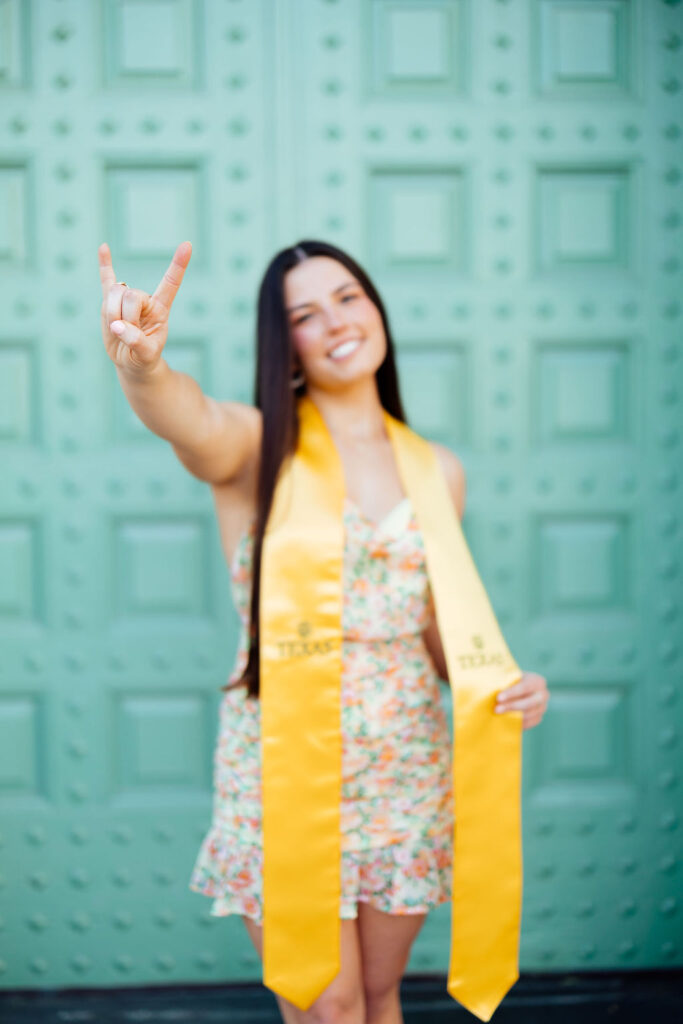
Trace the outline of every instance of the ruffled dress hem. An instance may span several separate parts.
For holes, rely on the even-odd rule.
[[[407,838],[378,848],[363,850],[342,850],[340,919],[357,918],[357,902],[365,902],[386,913],[400,915],[424,913],[452,899],[453,827],[439,834]],[[210,912],[211,916],[243,915],[262,925],[263,915],[261,888],[263,861],[261,845],[238,843],[213,827],[204,840],[191,875],[189,889],[214,899]]]

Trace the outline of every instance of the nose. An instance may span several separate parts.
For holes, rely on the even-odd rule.
[[[328,327],[331,332],[340,327],[345,326],[345,319],[341,311],[338,307],[332,306],[329,310],[327,316]]]

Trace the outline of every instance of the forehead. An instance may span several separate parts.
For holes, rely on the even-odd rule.
[[[357,283],[356,278],[344,265],[327,256],[313,256],[287,271],[284,277],[284,290],[286,306],[290,306],[326,297],[343,284],[349,282]]]

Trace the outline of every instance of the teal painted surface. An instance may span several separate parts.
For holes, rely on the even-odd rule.
[[[299,0],[1,3],[0,337],[0,986],[85,986],[260,978],[260,966],[238,918],[211,919],[208,900],[187,890],[190,869],[209,820],[219,687],[230,671],[238,633],[209,493],[130,412],[100,341],[97,246],[109,242],[118,278],[152,291],[179,241],[192,239],[193,258],[173,311],[167,359],[216,397],[251,400],[254,293],[273,251],[302,237],[321,236],[346,246],[371,272],[389,308],[411,424],[458,451],[469,475],[465,533],[519,664],[546,675],[553,696],[545,721],[524,737],[524,892],[521,970],[675,966],[683,962],[680,740],[681,126],[681,3],[556,0],[498,3]],[[411,953],[410,970],[447,971],[450,908],[431,913]]]

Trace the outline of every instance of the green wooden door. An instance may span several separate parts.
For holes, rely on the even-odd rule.
[[[248,0],[65,0],[0,3],[0,294],[3,316],[0,331],[0,984],[6,987],[107,985],[260,978],[260,966],[238,918],[210,918],[209,901],[186,887],[211,811],[211,770],[220,689],[232,666],[238,630],[209,493],[131,413],[100,341],[97,246],[109,242],[118,278],[152,291],[179,241],[191,239],[194,255],[173,311],[167,359],[216,397],[251,401],[255,293],[265,264],[277,248],[312,235],[346,246],[371,272],[389,308],[411,424],[460,453],[469,476],[465,531],[511,648],[521,666],[546,674],[553,697],[543,725],[524,734],[524,889],[522,971],[681,965],[681,460],[681,107],[683,6],[661,0]],[[413,950],[409,969],[447,972],[450,907],[432,912]]]

